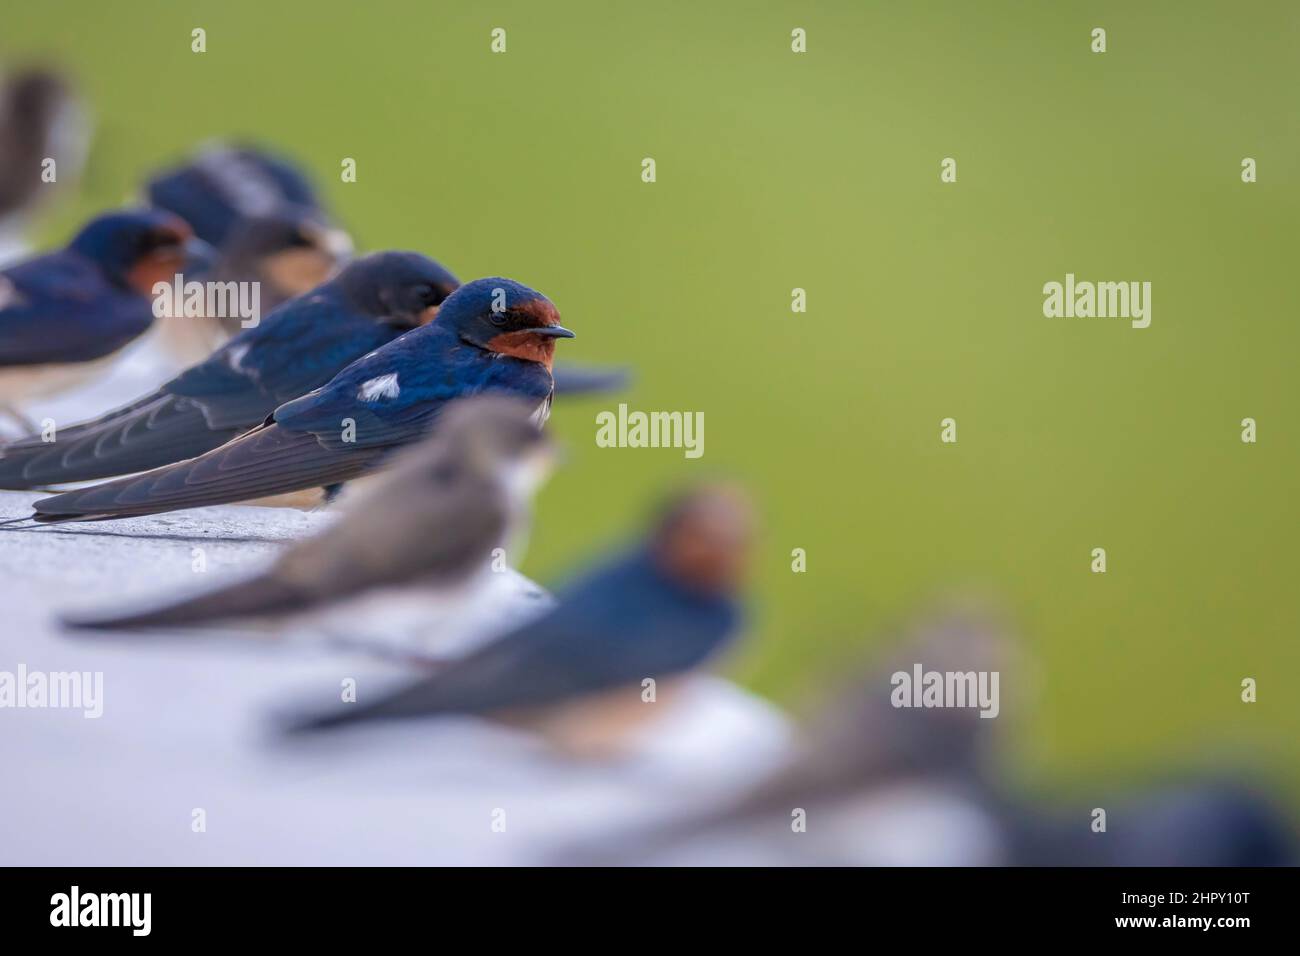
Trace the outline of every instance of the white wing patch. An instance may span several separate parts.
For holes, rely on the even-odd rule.
[[[3,309],[21,304],[24,300],[17,290],[13,282],[4,276],[0,276],[0,309]]]
[[[230,348],[227,354],[227,361],[232,370],[243,372],[242,363],[249,350],[250,346],[246,344],[241,344]]]
[[[358,399],[365,401],[374,401],[380,399],[392,399],[399,396],[400,390],[397,373],[390,373],[367,381],[362,384],[358,392]]]

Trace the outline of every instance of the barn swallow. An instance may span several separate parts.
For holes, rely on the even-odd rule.
[[[347,262],[353,249],[348,234],[329,225],[315,209],[284,204],[272,212],[242,218],[231,228],[217,254],[213,268],[207,273],[184,277],[210,283],[257,282],[261,314],[269,313],[294,296],[302,295],[322,284]],[[190,315],[164,315],[156,325],[161,344],[180,364],[191,365],[209,357],[217,348],[242,331],[242,317],[237,315],[194,316]]]
[[[190,267],[203,268],[211,254],[210,248],[194,238],[188,225],[171,214],[157,210],[130,210],[102,215],[85,226],[65,249],[41,256],[0,271],[0,405],[11,409],[22,400],[57,391],[93,373],[98,364],[149,328],[154,318],[151,297],[154,284]]]
[[[573,849],[563,862],[593,864],[648,862],[783,865],[852,865],[990,863],[1003,861],[1007,846],[1000,801],[993,786],[1004,736],[998,719],[983,719],[977,706],[921,708],[897,707],[897,673],[910,674],[919,662],[927,672],[974,674],[1006,671],[1013,649],[999,615],[968,605],[926,613],[907,628],[900,646],[863,669],[850,685],[821,707],[786,764],[737,797],[687,815],[667,825],[613,835],[599,845]],[[791,827],[795,810],[801,813],[806,826]]]
[[[393,452],[427,434],[449,402],[482,392],[507,392],[528,401],[541,425],[549,414],[553,389],[551,366],[556,339],[575,336],[559,324],[559,312],[547,298],[526,286],[505,278],[488,278],[463,285],[442,303],[436,319],[353,361],[325,385],[277,407],[261,426],[203,455],[149,472],[36,501],[33,518],[39,523],[138,516],[232,502],[345,482],[381,467]]]
[[[324,222],[327,217],[315,189],[305,173],[288,160],[255,147],[215,144],[201,151],[192,161],[157,174],[145,187],[147,201],[157,207],[171,211],[191,224],[195,234],[217,249],[223,247],[243,220],[275,213],[285,206],[310,209]]]
[[[191,223],[198,235],[220,250],[226,260],[228,244],[235,241],[241,224],[286,208],[314,216],[319,231],[311,238],[310,247],[344,258],[350,253],[351,241],[345,232],[332,225],[306,173],[289,160],[257,148],[216,145],[201,152],[191,163],[158,174],[147,186],[148,201],[177,213]],[[625,388],[630,374],[623,368],[593,367],[563,363],[553,370],[555,393],[564,396],[604,394]],[[253,270],[245,266],[231,270],[230,278],[271,280],[297,294],[305,289],[292,290],[292,278],[296,271],[318,269],[328,264],[328,256],[311,256],[292,249]],[[160,328],[169,335],[164,345],[187,361],[196,361],[194,331],[221,334],[208,323],[188,322],[179,328],[190,335],[182,340],[175,323],[164,320]],[[196,344],[212,350],[220,342],[204,338]],[[311,288],[324,279],[322,274],[304,288]],[[225,334],[234,334],[236,330],[226,325]]]
[[[263,574],[165,607],[126,616],[70,621],[73,627],[107,629],[186,627],[239,618],[304,613],[375,590],[413,585],[416,590],[455,588],[487,567],[494,548],[506,546],[526,522],[531,496],[549,472],[552,452],[527,403],[504,395],[482,395],[452,403],[435,433],[397,456],[391,469],[348,506],[342,518],[319,535],[294,545]]]
[[[354,247],[347,233],[329,224],[317,210],[302,206],[285,205],[272,212],[244,218],[234,227],[218,250],[217,261],[210,278],[216,281],[259,281],[262,286],[261,300],[264,309],[273,309],[288,299],[303,294],[321,284],[351,259]],[[241,328],[237,320],[222,317],[231,336],[238,334]]]
[[[208,146],[186,163],[159,173],[146,185],[147,200],[190,221],[197,235],[219,250],[219,262],[214,274],[195,278],[216,281],[258,281],[263,311],[269,311],[289,297],[311,290],[349,259],[353,246],[346,232],[332,225],[306,173],[287,159],[254,147],[217,145]],[[182,365],[196,362],[239,331],[238,319],[214,317],[197,321],[191,316],[180,320],[165,318],[159,323],[160,342]]]
[[[53,443],[33,438],[0,446],[0,487],[15,489],[110,477],[164,466],[217,448],[265,421],[279,405],[327,382],[351,362],[431,319],[458,282],[455,277],[435,261],[413,252],[383,252],[361,258],[312,293],[290,301],[235,337],[204,361],[188,369],[152,393],[94,420],[58,429]]]
[[[546,614],[445,665],[433,675],[385,697],[300,721],[292,730],[316,730],[375,720],[463,715],[499,716],[532,727],[563,746],[567,737],[593,728],[615,730],[655,715],[656,702],[646,702],[647,679],[666,685],[708,661],[736,635],[743,617],[739,595],[746,568],[752,525],[748,501],[731,488],[705,487],[679,497],[667,509],[644,542],[594,567],[558,594],[557,606]]]
[[[67,82],[54,71],[36,68],[18,72],[8,78],[0,89],[0,236],[11,234],[16,237],[38,206],[54,191],[76,181],[84,162],[88,138],[88,125],[85,112]],[[47,170],[46,164],[50,159],[55,164]],[[46,177],[51,171],[55,177],[51,182]]]

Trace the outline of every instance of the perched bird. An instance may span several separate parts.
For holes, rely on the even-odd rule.
[[[170,213],[156,210],[129,210],[102,215],[85,226],[63,250],[43,255],[0,271],[0,405],[18,417],[17,405],[25,400],[50,394],[84,379],[98,369],[100,363],[149,328],[154,319],[151,297],[154,283],[171,279],[176,272],[206,266],[212,251],[193,236],[188,225]]]
[[[352,260],[353,245],[346,232],[329,224],[318,211],[308,207],[285,205],[272,212],[242,219],[228,234],[219,248],[216,263],[208,278],[220,282],[236,280],[261,282],[261,308],[270,311],[289,299],[314,289]],[[243,330],[236,318],[219,317],[231,337]],[[458,282],[453,279],[446,291],[450,293]]]
[[[129,477],[39,500],[35,504],[35,521],[98,520],[151,514],[243,500],[345,482],[379,468],[394,451],[426,435],[449,402],[482,392],[507,392],[528,401],[541,423],[548,417],[553,389],[551,365],[556,339],[575,335],[560,325],[558,309],[540,293],[505,278],[489,278],[465,284],[442,303],[437,320],[412,331],[354,361],[323,386],[277,407],[261,426],[199,457]],[[208,393],[200,381],[187,394],[201,398]]]
[[[1012,805],[1007,815],[1013,839],[1013,865],[1029,866],[1251,867],[1296,865],[1300,858],[1300,834],[1294,821],[1258,777],[1258,771],[1230,760],[1214,767],[1180,772],[1172,780],[1131,793],[1103,791],[1075,797],[1067,806],[1057,797],[1049,807],[1023,801]],[[1095,830],[1097,807],[1106,811],[1106,829]]]
[[[926,615],[908,627],[901,648],[891,651],[820,710],[788,763],[737,799],[690,810],[670,823],[633,832],[614,833],[586,847],[575,847],[556,862],[712,865],[963,865],[1006,862],[1009,841],[992,783],[1003,738],[1001,720],[982,717],[975,688],[965,706],[899,707],[899,674],[910,675],[918,663],[927,672],[971,674],[978,689],[978,675],[1004,671],[1013,651],[997,618],[964,607]]]
[[[67,82],[55,71],[37,68],[13,73],[0,87],[0,264],[21,255],[20,235],[36,209],[56,190],[76,181],[84,162],[89,135],[86,114]]]
[[[293,546],[262,574],[170,605],[126,616],[69,621],[74,627],[106,629],[186,627],[245,617],[295,614],[346,601],[371,591],[410,587],[419,591],[461,587],[489,569],[493,549],[506,547],[526,522],[531,496],[550,471],[551,449],[526,403],[504,395],[481,395],[451,404],[435,434],[399,455],[392,468],[350,504],[341,520],[320,534]]]
[[[583,749],[608,749],[609,740],[592,740],[592,734],[617,733],[657,713],[674,680],[708,661],[735,636],[743,620],[739,598],[751,537],[751,514],[746,500],[731,488],[707,487],[682,496],[668,508],[646,541],[594,568],[559,593],[554,610],[445,665],[432,676],[381,699],[355,704],[297,723],[295,730],[317,730],[356,722],[465,714],[502,716],[538,730],[562,746],[583,738]],[[656,682],[656,695],[646,698],[647,679]]]
[[[184,279],[218,283],[257,283],[259,312],[265,316],[291,298],[301,295],[324,283],[348,261],[353,248],[346,232],[328,225],[315,210],[308,207],[284,205],[271,212],[244,218],[228,231],[210,271]],[[164,315],[156,322],[160,343],[178,362],[187,365],[201,361],[243,330],[244,317],[229,312],[225,315]]]
[[[288,160],[254,147],[218,144],[205,147],[192,161],[159,173],[145,187],[147,201],[157,207],[171,211],[191,224],[196,235],[218,248],[224,246],[240,223],[248,219],[274,214],[286,207],[312,210],[323,224],[329,220],[314,188],[304,172]]]
[[[221,279],[262,280],[264,311],[274,307],[265,297],[279,288],[295,295],[325,280],[321,270],[338,266],[350,255],[352,244],[346,232],[334,226],[305,171],[286,158],[255,147],[218,145],[205,148],[193,161],[159,174],[147,185],[147,198],[154,204],[177,213],[193,224],[196,234],[221,250]],[[164,321],[159,324],[164,346],[187,364],[198,360],[239,330],[235,322]],[[569,396],[603,394],[624,389],[630,376],[626,369],[563,364],[554,369],[555,394]],[[290,216],[305,217],[306,249],[298,248],[288,236],[266,226],[267,221]],[[287,237],[290,245],[276,244]]]
[[[269,312],[288,298],[315,288],[351,258],[352,243],[346,232],[333,225],[305,171],[289,160],[255,147],[218,144],[205,147],[186,163],[157,173],[145,187],[146,201],[173,212],[190,222],[198,235],[219,250],[219,259],[212,274],[193,277],[205,281],[259,282],[262,312]],[[241,330],[239,319],[228,316],[164,317],[159,323],[159,343],[182,365],[199,361]]]
[[[58,429],[53,443],[34,438],[0,446],[0,487],[13,489],[103,478],[155,468],[208,452],[264,422],[279,405],[325,383],[353,361],[431,319],[458,282],[454,276],[434,261],[414,252],[384,252],[359,259],[311,294],[290,301],[154,392],[96,419]]]

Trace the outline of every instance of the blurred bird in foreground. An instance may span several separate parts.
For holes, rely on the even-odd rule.
[[[911,673],[918,662],[925,671],[974,675],[1006,671],[1011,648],[1002,625],[995,616],[962,608],[929,613],[908,627],[903,642],[820,714],[805,734],[803,743],[788,765],[733,802],[687,814],[675,822],[637,832],[613,834],[598,843],[570,849],[559,862],[582,863],[749,865],[985,865],[1004,861],[1006,852],[996,800],[989,791],[1002,734],[998,719],[982,719],[978,707],[895,707],[896,674]]]
[[[379,252],[353,262],[339,276],[309,294],[288,303],[152,393],[94,420],[60,428],[51,443],[37,437],[0,446],[0,487],[14,489],[110,477],[160,467],[211,451],[262,423],[280,405],[326,383],[350,363],[431,319],[458,282],[455,277],[435,261],[414,252]]]
[[[37,68],[15,72],[0,84],[0,266],[27,254],[21,235],[41,205],[55,192],[76,182],[84,164],[89,138],[87,116],[67,82],[55,71]]]
[[[451,404],[436,434],[407,450],[365,493],[350,501],[342,519],[325,531],[290,548],[263,574],[170,605],[125,616],[70,621],[71,626],[102,629],[183,628],[240,618],[301,614],[374,593],[377,614],[403,598],[402,590],[413,592],[417,600],[427,591],[468,588],[476,577],[494,573],[489,564],[494,548],[506,549],[525,529],[532,495],[549,474],[552,458],[551,445],[532,418],[533,408],[520,400],[502,395],[483,395]],[[342,618],[364,619],[365,613],[353,603],[339,609]]]
[[[615,751],[623,735],[672,705],[676,682],[718,654],[736,635],[742,624],[741,590],[751,542],[752,520],[748,501],[732,488],[707,486],[684,495],[669,506],[645,541],[595,566],[560,592],[556,608],[439,669],[430,677],[376,701],[362,702],[298,722],[293,730],[312,731],[374,721],[459,715],[491,716],[535,730],[563,749],[585,755]]]
[[[205,147],[189,162],[157,174],[146,187],[147,200],[186,219],[200,237],[219,250],[217,264],[210,274],[185,277],[201,281],[260,283],[261,306],[264,313],[326,281],[352,255],[353,244],[345,231],[334,225],[305,172],[287,159],[256,147],[217,144]],[[187,365],[199,361],[241,330],[238,318],[227,316],[167,316],[158,323],[160,343],[178,361]]]
[[[978,688],[980,675],[998,673],[999,696],[1014,688],[1022,699],[1033,679],[1008,628],[996,616],[965,604],[925,615],[908,628],[904,642],[811,724],[800,750],[788,765],[735,801],[685,813],[672,823],[613,834],[560,851],[554,861],[569,864],[825,866],[1114,865],[1155,866],[1275,865],[1295,862],[1295,830],[1258,791],[1205,774],[1145,793],[1076,799],[1071,807],[1022,795],[1008,769],[1007,717],[1015,718],[1017,700],[1000,699],[996,712],[969,705],[979,694],[936,701],[934,706],[903,706],[908,675],[937,673],[954,687]],[[1093,830],[1094,806],[1107,807],[1107,831]]]
[[[151,296],[154,284],[190,267],[202,268],[210,261],[211,249],[194,237],[188,225],[170,213],[156,210],[129,210],[102,215],[85,226],[64,249],[0,270],[0,406],[22,421],[18,408],[23,402],[58,392],[92,376],[110,356],[148,329],[154,320]]]
[[[465,284],[442,303],[436,321],[423,325],[351,363],[322,387],[277,407],[262,425],[201,456],[129,477],[36,501],[35,521],[98,520],[157,513],[238,501],[346,482],[381,467],[394,451],[427,435],[449,402],[483,392],[506,392],[527,401],[541,424],[549,414],[553,390],[551,367],[556,339],[575,335],[560,325],[558,309],[539,292],[507,279],[489,278]]]
[[[1279,801],[1267,795],[1250,768],[1231,765],[1235,760],[1218,767],[1179,773],[1174,780],[1138,792],[1093,794],[1083,798],[1078,793],[1067,808],[1059,798],[1046,805],[1022,800],[1009,804],[1006,815],[1013,863],[1030,866],[1135,866],[1146,867],[1295,866],[1300,859],[1296,823],[1283,812]],[[1095,830],[1097,808],[1105,811],[1106,830]]]

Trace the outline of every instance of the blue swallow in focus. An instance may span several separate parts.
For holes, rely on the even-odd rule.
[[[53,443],[33,438],[0,446],[0,487],[14,489],[104,478],[160,467],[211,451],[262,423],[281,404],[327,382],[351,362],[433,318],[459,281],[438,263],[414,252],[383,252],[361,258],[307,296],[294,299],[149,395],[92,421],[60,428]],[[176,323],[200,321],[181,317]]]
[[[298,294],[325,280],[325,271],[338,266],[351,254],[351,239],[333,224],[307,174],[288,159],[255,147],[216,145],[203,150],[190,162],[158,174],[146,187],[148,201],[179,215],[192,224],[197,235],[221,251],[220,280],[261,280],[264,307],[269,308],[288,295]],[[564,364],[553,369],[556,394],[567,396],[606,394],[626,388],[630,375],[628,369]],[[213,322],[164,322],[165,346],[188,363],[202,357],[195,351],[206,346],[205,354],[235,330],[215,327]],[[287,231],[275,228],[274,220],[292,216],[305,220],[302,228]]]
[[[483,392],[505,392],[529,402],[540,425],[548,417],[553,389],[551,366],[556,339],[575,335],[560,325],[558,310],[543,294],[505,278],[490,278],[465,284],[443,302],[436,321],[415,329],[351,363],[325,385],[280,406],[259,427],[201,456],[134,476],[40,500],[35,505],[35,521],[94,520],[144,515],[224,503],[342,483],[380,467],[392,452],[426,435],[449,402]]]
[[[25,400],[56,392],[85,378],[96,370],[98,361],[107,358],[148,329],[153,322],[152,291],[155,282],[170,281],[175,273],[207,265],[212,250],[194,237],[187,224],[170,213],[156,210],[132,210],[101,215],[82,229],[65,249],[31,259],[0,271],[0,406],[16,412],[15,406]]]
[[[738,633],[743,617],[739,598],[751,537],[751,515],[746,501],[729,488],[698,489],[672,503],[646,541],[594,568],[558,594],[558,605],[549,613],[506,634],[413,685],[373,702],[363,702],[297,723],[294,730],[316,730],[365,721],[457,715],[498,715],[532,727],[563,745],[600,729],[618,730],[653,715],[668,684],[714,657]],[[657,683],[656,702],[644,699],[647,678]]]

